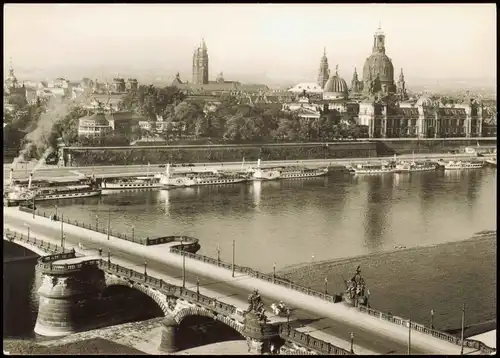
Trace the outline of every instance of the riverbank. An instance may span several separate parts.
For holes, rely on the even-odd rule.
[[[496,319],[496,232],[488,232],[462,241],[373,254],[338,260],[296,265],[281,270],[278,275],[301,285],[307,285],[318,291],[324,290],[325,276],[328,280],[328,289],[330,293],[341,293],[345,287],[342,278],[348,279],[352,276],[357,266],[361,265],[361,272],[365,279],[370,292],[370,303],[373,308],[415,321],[430,326],[430,310],[434,309],[434,326],[441,330],[453,330],[460,327],[462,303],[466,303],[466,326],[475,325]],[[464,291],[467,286],[468,297],[464,297]]]

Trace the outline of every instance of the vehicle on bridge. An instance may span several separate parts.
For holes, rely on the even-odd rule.
[[[281,317],[286,317],[290,316],[290,309],[282,302],[284,301],[280,301],[279,305],[275,303],[271,304],[271,309],[273,313],[274,314]]]

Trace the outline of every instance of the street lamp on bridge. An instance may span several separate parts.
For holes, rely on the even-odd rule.
[[[145,261],[144,264],[144,275],[147,276],[147,261]]]
[[[350,334],[350,353],[353,354],[354,354],[353,346],[354,340],[354,334],[352,331]]]
[[[276,275],[276,263],[274,263],[273,266],[273,283],[275,283]]]
[[[98,231],[98,228],[99,218],[97,214],[95,214],[96,224],[96,231]]]
[[[411,319],[409,319],[407,323],[407,326],[409,330],[408,333],[408,355],[411,355]]]
[[[64,221],[63,214],[61,214],[61,247],[64,253],[64,229],[63,225]]]
[[[56,204],[54,205],[55,209],[55,215],[57,221],[58,208],[58,205]]]
[[[197,277],[197,294],[199,295],[200,292],[199,291],[200,282],[199,281],[199,277]]]
[[[26,223],[24,223],[24,226],[26,226],[28,231],[27,238],[28,243],[30,240],[30,226]]]
[[[108,249],[108,264],[112,263],[111,262],[110,260],[111,252],[110,254],[110,249]]]
[[[217,259],[219,265],[220,263],[220,247],[221,246],[217,245]]]
[[[132,225],[132,239],[133,243],[135,239],[135,227],[136,226]]]
[[[431,319],[430,328],[433,329],[434,329],[434,311],[435,310],[431,309]]]
[[[324,282],[324,293],[327,294],[328,294],[328,279],[329,278],[325,277]]]
[[[111,239],[110,238],[110,208],[108,208],[108,219],[107,234],[107,240]]]

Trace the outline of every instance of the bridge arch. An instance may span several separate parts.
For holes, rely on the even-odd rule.
[[[195,306],[183,308],[177,312],[174,316],[174,320],[180,325],[185,318],[191,316],[199,316],[211,318],[220,322],[230,327],[243,336],[243,324],[234,320],[229,317],[215,313],[207,309],[201,307]]]
[[[167,298],[164,294],[156,290],[137,282],[120,277],[108,274],[105,274],[105,284],[107,289],[113,286],[122,286],[134,289],[146,295],[150,298],[159,306],[162,311],[165,317],[169,312]]]

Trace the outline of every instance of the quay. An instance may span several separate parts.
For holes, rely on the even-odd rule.
[[[148,164],[144,165],[130,165],[83,167],[60,167],[42,168],[38,169],[32,179],[69,180],[75,180],[94,175],[98,178],[116,178],[121,177],[144,176],[148,170],[150,175],[161,173],[165,171],[165,165],[150,165],[148,169]],[[271,166],[307,166],[312,167],[329,166],[334,171],[344,167],[349,164],[355,164],[369,162],[378,162],[386,160],[393,160],[394,156],[386,157],[346,158],[341,159],[333,158],[306,160],[266,161],[262,161],[262,167]],[[194,163],[193,166],[183,166],[179,165],[170,169],[174,171],[187,172],[195,169],[237,171],[244,167],[249,167],[256,166],[258,162],[250,162],[200,163]],[[447,160],[467,159],[477,158],[477,156],[472,154],[463,153],[461,154],[428,154],[402,155],[397,157],[397,159],[406,160],[414,158],[418,160],[431,160],[436,161],[440,159]],[[27,180],[30,172],[25,170],[18,170],[14,169],[12,177],[16,180]],[[4,183],[8,183],[10,174],[10,165],[4,165]]]
[[[349,352],[352,344],[355,354],[371,354],[406,353],[408,348],[408,328],[404,327],[405,320],[400,318],[389,321],[381,318],[383,314],[371,309],[360,310],[323,299],[324,294],[314,296],[308,292],[294,290],[271,280],[266,280],[238,271],[231,270],[231,265],[215,265],[205,258],[192,254],[180,255],[171,251],[167,245],[160,245],[153,247],[140,245],[113,237],[108,240],[107,235],[65,224],[64,229],[64,239],[67,248],[73,247],[77,254],[86,254],[88,261],[96,260],[95,250],[101,247],[103,254],[99,266],[106,270],[106,258],[108,251],[110,263],[137,272],[144,272],[143,277],[147,274],[148,282],[160,279],[169,285],[176,285],[212,298],[224,304],[244,311],[247,307],[248,293],[255,289],[259,290],[266,307],[277,300],[282,300],[294,310],[289,323],[296,333],[283,332],[289,341],[302,342],[302,346],[312,351],[322,351],[316,344],[325,344],[329,347]],[[31,214],[20,211],[16,208],[5,208],[4,213],[5,228],[26,234],[25,224],[29,226],[33,235],[55,245],[60,244],[60,223],[38,216],[33,219]],[[416,354],[459,354],[460,346],[455,338],[440,332],[429,334],[429,329],[412,322],[411,335],[411,353]],[[483,348],[479,342],[467,341],[463,351],[469,354],[484,352],[492,352],[492,348]],[[147,290],[153,299],[158,296],[151,285]],[[273,324],[284,320],[269,314]],[[85,250],[78,249],[78,243],[83,243]],[[241,317],[231,316],[241,323]],[[133,284],[137,288],[144,287]]]

